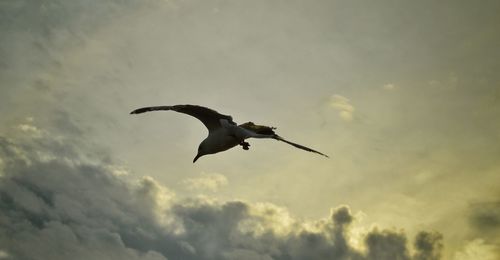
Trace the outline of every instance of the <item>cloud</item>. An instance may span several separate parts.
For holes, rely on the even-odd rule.
[[[494,234],[498,234],[500,231],[500,199],[499,201],[495,201],[475,203],[470,206],[469,211],[469,222],[473,228],[481,233]]]
[[[398,88],[397,85],[390,83],[386,83],[388,84],[385,84],[381,87],[385,90],[390,91],[394,90]]]
[[[242,201],[220,201],[197,198],[178,199],[173,192],[149,176],[138,180],[129,180],[122,174],[115,174],[116,167],[109,162],[80,156],[82,152],[68,140],[63,150],[51,134],[17,137],[0,136],[0,156],[4,164],[0,179],[0,206],[2,213],[0,220],[0,239],[2,258],[7,259],[216,259],[348,259],[356,260],[393,259],[409,259],[407,240],[405,233],[385,230],[368,232],[365,237],[366,252],[350,245],[350,228],[355,218],[348,206],[340,206],[332,210],[329,217],[313,221],[305,221],[294,218],[287,209],[268,203],[250,203]],[[418,235],[415,244],[415,260],[436,259],[430,256],[439,256],[441,238],[437,233]]]
[[[105,140],[106,145],[118,152],[133,154],[141,154],[140,158],[148,158],[159,154],[164,158],[173,158],[164,153],[172,153],[175,149],[166,149],[162,145],[152,146],[145,145],[148,149],[131,149],[132,142],[136,148],[139,140],[151,140],[153,136],[160,136],[165,144],[176,138],[175,133],[186,133],[176,129],[179,124],[170,124],[164,120],[156,120],[155,124],[163,124],[155,126],[159,134],[147,134],[133,127],[134,124],[141,125],[141,121],[132,121],[125,117],[129,106],[135,106],[134,103],[165,102],[176,102],[180,100],[191,100],[191,102],[204,102],[208,105],[228,106],[228,111],[231,106],[238,109],[243,106],[251,108],[255,101],[270,100],[282,93],[283,86],[290,86],[287,97],[281,101],[274,99],[277,103],[257,111],[250,110],[253,114],[274,116],[263,111],[273,111],[280,118],[279,113],[288,113],[287,109],[274,109],[299,100],[307,107],[324,93],[331,90],[320,86],[331,86],[332,79],[338,82],[355,82],[359,75],[358,71],[344,73],[340,72],[333,78],[330,72],[340,68],[352,68],[344,64],[359,65],[361,72],[383,78],[396,72],[390,71],[384,76],[383,71],[373,71],[374,65],[382,63],[376,58],[367,59],[365,53],[381,54],[385,52],[369,50],[373,46],[384,46],[388,38],[403,38],[412,42],[407,33],[401,34],[393,30],[394,37],[388,37],[386,28],[387,20],[374,25],[383,28],[383,34],[363,33],[368,21],[354,21],[353,26],[344,26],[344,23],[332,22],[331,17],[339,17],[341,22],[349,17],[362,17],[372,21],[380,21],[370,14],[379,14],[368,8],[361,8],[369,12],[353,16],[351,11],[356,12],[360,10],[358,5],[348,5],[343,8],[335,8],[337,4],[329,5],[316,4],[307,6],[298,1],[268,5],[252,4],[252,6],[242,5],[232,1],[168,1],[178,7],[177,11],[167,12],[161,8],[144,9],[144,5],[151,5],[152,1],[115,0],[111,1],[66,1],[62,0],[42,1],[29,0],[27,1],[4,1],[1,5],[0,15],[2,22],[0,26],[1,39],[0,44],[0,77],[2,81],[0,100],[0,108],[3,112],[0,121],[0,129],[5,127],[5,122],[12,122],[14,117],[23,118],[29,113],[37,118],[36,124],[28,122],[15,123],[13,128],[19,127],[19,135],[40,135],[34,142],[39,142],[43,148],[32,148],[40,154],[31,153],[24,142],[16,141],[17,145],[9,151],[10,155],[0,159],[1,172],[12,172],[13,157],[20,163],[42,165],[57,162],[62,165],[69,164],[67,171],[75,171],[73,163],[81,165],[98,165],[100,175],[111,174],[109,162],[94,162],[83,157],[97,157],[93,151],[75,147],[89,144],[84,139],[77,144],[64,138],[46,139],[43,130],[49,125],[52,135],[56,128],[68,135],[71,130],[74,135],[81,135],[84,131],[94,130],[93,141]],[[396,146],[394,150],[398,150],[399,145],[410,148],[409,158],[413,158],[415,143],[420,143],[432,150],[432,146],[436,141],[425,136],[426,133],[446,133],[446,138],[437,137],[437,145],[453,150],[448,144],[458,140],[467,145],[467,140],[472,140],[473,148],[482,147],[490,156],[485,156],[494,162],[488,149],[496,145],[484,147],[481,143],[481,136],[493,143],[494,138],[488,138],[491,131],[498,137],[498,131],[485,122],[490,122],[495,111],[494,107],[489,106],[488,99],[482,99],[483,93],[488,96],[489,89],[467,88],[470,95],[464,95],[464,99],[452,98],[446,100],[437,95],[437,104],[423,102],[424,112],[417,106],[417,114],[413,113],[413,108],[399,111],[406,115],[402,125],[398,118],[399,114],[390,114],[390,120],[383,122],[377,119],[376,127],[383,127],[386,123],[420,131],[416,135],[411,130],[409,138],[402,137],[398,139],[398,134],[402,132],[395,128],[393,142]],[[143,203],[150,203],[152,208],[143,212],[149,212],[160,227],[170,227],[175,235],[185,231],[173,213],[164,213],[174,204],[179,203],[172,192],[151,178],[146,178],[133,183],[126,183],[126,187],[138,194],[123,195],[123,199],[132,199],[148,195],[150,199],[144,199]],[[286,209],[263,203],[263,205],[243,203],[249,205],[249,216],[240,221],[239,228],[245,223],[250,223],[246,227],[258,236],[271,232],[279,237],[292,233],[296,221]],[[380,162],[378,152],[373,152],[371,147],[381,148],[385,157],[383,141],[379,146],[377,138],[364,138],[354,133],[355,139],[363,141],[356,146],[363,152],[355,154],[360,158],[374,158],[374,160],[354,161],[353,165],[370,170],[372,165],[384,165],[384,161]],[[370,92],[365,89],[347,89],[347,93],[362,93],[367,99],[362,101],[346,93],[353,101],[346,100],[340,107],[331,107],[338,110],[330,111],[340,115],[343,120],[350,121],[359,115],[354,113],[354,106],[359,109],[358,104],[370,102]],[[456,178],[453,172],[453,185],[449,185],[446,176],[435,181],[431,178],[432,183],[424,181],[427,185],[414,196],[429,195],[429,191],[434,191],[444,183],[446,188],[451,191],[465,183],[477,183],[469,179]],[[269,258],[271,254],[261,253],[260,250],[234,248],[229,250],[221,257]],[[21,191],[18,204],[41,211],[47,210],[39,196],[31,196]],[[407,71],[418,71],[418,67],[429,67],[432,75],[444,85],[448,85],[446,76],[439,76],[442,72],[434,70],[433,61],[437,55],[431,55],[430,63],[420,62],[415,69],[399,65]],[[488,85],[495,86],[495,73],[489,73],[488,66],[481,62],[470,62],[462,64],[479,64],[485,72],[481,75],[481,68],[477,68],[477,75],[464,75],[465,78],[474,76],[489,77]],[[495,41],[480,41],[465,55],[462,49],[458,51],[462,58],[471,56],[480,49],[486,54],[492,45]],[[387,187],[408,190],[404,184],[412,185],[411,181],[399,181],[399,178],[389,178],[376,174],[376,179],[394,181]],[[195,254],[201,250],[187,241],[180,241],[178,247],[180,251]],[[476,26],[455,26],[469,29],[456,31],[452,35],[471,35],[463,32],[479,31],[477,35],[493,35],[487,31],[475,30]],[[135,250],[128,244],[132,238],[139,235],[129,235],[133,232],[123,232],[118,234],[119,240],[128,242],[122,246],[128,250]],[[325,197],[329,182],[315,180],[315,184],[324,187],[312,193],[319,195],[306,197]],[[425,44],[419,44],[430,48],[405,49],[402,53],[429,53],[425,50],[437,49]],[[326,168],[331,167],[341,170],[342,165],[335,163],[318,170],[318,177],[324,178],[325,172],[331,172]],[[434,207],[437,217],[455,206],[447,202],[447,207]],[[455,116],[461,119],[456,122],[471,121],[470,127],[460,128],[453,124]],[[121,158],[127,158],[127,164],[131,164],[133,159],[138,161],[135,165],[145,165],[143,160],[121,154]],[[460,107],[457,111],[473,111],[469,114],[446,112],[450,105]],[[420,99],[412,100],[411,91],[407,102],[397,102],[409,107],[417,104]],[[368,75],[359,85],[369,86],[371,82],[379,80]],[[72,217],[84,213],[85,209],[73,212],[74,207],[66,210]],[[393,13],[400,13],[379,4],[373,7]],[[416,60],[402,55],[397,55],[393,57],[402,57],[399,64],[406,64],[408,60]],[[137,211],[136,207],[121,209],[131,215],[135,215]],[[471,158],[466,164],[476,166],[485,164]],[[437,10],[437,15],[447,8],[444,4],[442,8],[425,8],[421,10]],[[160,172],[159,167],[151,164],[146,166],[152,172]],[[475,224],[478,233],[482,231],[491,235],[494,233]],[[313,85],[319,87],[313,91],[299,87],[303,85]],[[491,219],[491,215],[486,213],[474,219],[479,220]],[[471,187],[471,192],[478,196],[484,189]],[[352,42],[370,43],[362,48],[353,46]],[[486,108],[494,112],[482,113],[480,104],[485,104]],[[353,41],[357,35],[368,35],[367,39]],[[92,191],[104,188],[81,184]],[[359,187],[367,183],[371,187],[373,180],[368,177]],[[216,16],[209,12],[214,6],[220,11]],[[311,205],[315,210],[328,199]],[[338,187],[348,190],[348,186],[339,181]],[[293,196],[290,203],[293,204],[293,198],[299,198],[299,206],[304,198],[299,196]],[[484,14],[484,19],[494,17],[495,12],[491,11],[489,16]],[[484,182],[495,183],[492,178],[484,177]],[[168,125],[170,134],[164,134],[164,125]],[[11,255],[12,250],[8,250],[1,245],[0,249]],[[346,192],[331,188],[337,194],[346,194]],[[343,174],[357,179],[362,175]],[[404,5],[398,5],[398,10],[408,10]],[[114,221],[115,216],[108,216],[105,221]],[[485,20],[476,19],[478,22],[471,25],[483,24]],[[460,25],[468,24],[467,19],[461,19]],[[405,122],[416,122],[417,127],[413,127]],[[176,152],[181,153],[185,146],[179,146]],[[479,149],[467,149],[464,145],[458,151],[473,150]],[[462,76],[465,70],[457,70],[457,75]],[[479,101],[470,97],[479,93]],[[448,134],[458,132],[458,139]],[[352,223],[346,227],[347,233],[353,227]],[[325,58],[331,54],[336,55],[335,59]],[[113,184],[126,178],[117,177]],[[170,172],[176,178],[181,172]],[[447,51],[449,46],[455,46],[448,44],[442,44]],[[381,17],[393,19],[391,15],[382,15]],[[352,167],[348,164],[344,170],[350,171]],[[364,155],[365,150],[371,151],[368,157]],[[350,138],[337,138],[344,140],[349,144]],[[443,167],[447,169],[451,166],[444,162]],[[452,76],[449,80],[451,84],[456,81]],[[67,180],[65,175],[59,177],[62,181]],[[358,194],[372,194],[366,190]],[[426,156],[421,154],[417,144],[418,156]],[[265,214],[265,212],[272,209],[273,214]],[[387,134],[381,133],[382,142]],[[482,46],[482,42],[489,42],[488,46]],[[381,131],[368,131],[378,135]],[[255,89],[255,86],[264,86],[263,89]],[[111,120],[103,120],[102,117],[114,118]],[[75,127],[75,123],[81,124],[82,128]],[[340,11],[334,16],[330,11]],[[354,53],[360,57],[349,58]],[[203,130],[193,126],[193,131]],[[469,8],[461,8],[459,14]],[[276,17],[276,10],[280,10],[280,15]],[[150,174],[141,170],[138,174]],[[53,187],[47,187],[48,190],[58,190]],[[322,234],[323,230],[319,228],[316,232]],[[491,64],[496,64],[493,59],[489,58]],[[425,92],[422,97],[432,96]],[[157,189],[152,195],[147,192]],[[383,35],[380,39],[372,35]],[[117,125],[110,127],[116,119]],[[232,89],[237,83],[240,88]],[[53,181],[58,182],[58,178],[52,177]],[[453,53],[449,52],[447,57],[452,57]],[[426,118],[424,123],[420,124],[422,118]],[[346,155],[352,154],[352,151],[346,151]],[[412,206],[408,206],[403,210],[407,211]],[[255,19],[255,14],[259,14],[259,19]],[[338,39],[346,39],[338,44]],[[449,70],[448,66],[438,66]],[[154,139],[152,143],[158,143],[158,139]],[[468,174],[474,178],[478,174]],[[255,178],[247,182],[255,183]],[[450,23],[446,28],[453,29]],[[105,156],[112,157],[112,155],[101,153]],[[268,180],[278,181],[277,177]],[[162,250],[158,249],[159,254],[163,255]],[[461,14],[454,17],[466,17]],[[291,124],[303,124],[297,121]],[[454,128],[458,131],[446,131]],[[487,10],[494,10],[485,5]],[[329,44],[328,39],[336,44]],[[435,112],[426,114],[427,110]],[[457,8],[453,6],[455,15]],[[83,195],[87,199],[91,195]],[[365,199],[359,203],[367,203]],[[443,59],[447,60],[461,60],[459,59]],[[477,135],[477,129],[482,133]],[[308,9],[300,12],[304,7]],[[60,110],[67,110],[66,114]],[[426,142],[419,142],[420,138]],[[485,157],[479,153],[478,157]],[[102,197],[109,197],[105,193]],[[87,209],[92,213],[94,209]],[[411,32],[416,30],[403,30]],[[156,198],[154,194],[163,199]],[[435,42],[447,43],[436,40]],[[428,180],[425,175],[423,180]],[[390,5],[391,9],[396,5]],[[228,103],[221,105],[223,101]],[[3,215],[3,207],[0,211]],[[365,63],[370,60],[374,62]]]
[[[423,231],[418,233],[415,239],[414,245],[416,252],[413,259],[416,260],[436,260],[441,259],[441,253],[443,246],[442,241],[443,237],[440,233],[434,232],[427,232]]]
[[[217,191],[219,188],[228,184],[228,180],[227,179],[224,175],[216,173],[206,173],[202,172],[200,177],[194,178],[189,178],[184,180],[183,182],[187,187],[188,189],[195,190],[207,190],[213,192]]]
[[[456,258],[461,260],[464,259],[498,259],[500,255],[500,200],[496,199],[491,199],[487,201],[476,202],[471,204],[468,209],[468,222],[470,229],[470,237],[476,238],[467,244],[462,252],[456,254]]]
[[[395,232],[386,230],[382,231],[375,230],[367,235],[366,239],[367,251],[368,259],[376,260],[393,259],[409,260],[410,259],[407,247],[406,248],[407,239],[403,232]]]
[[[352,121],[353,119],[353,114],[355,110],[354,106],[351,104],[349,99],[343,96],[336,94],[334,94],[330,99],[330,105],[338,111],[339,113],[340,118],[344,120],[345,121]]]
[[[2,250],[0,250],[0,259],[7,259],[9,256],[10,255],[6,252]]]
[[[465,247],[463,251],[455,253],[453,260],[479,260],[477,259],[486,260],[493,260],[498,259],[498,255],[495,252],[496,249],[494,245],[487,244],[481,239],[476,239],[469,242]]]

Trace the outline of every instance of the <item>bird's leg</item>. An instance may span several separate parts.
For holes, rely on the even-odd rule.
[[[243,141],[238,145],[241,145],[244,150],[249,150],[250,144],[247,142]]]
[[[235,134],[231,134],[229,135],[233,137],[233,138],[241,140],[242,141],[238,144],[241,145],[244,150],[249,150],[250,144],[247,142],[243,140],[245,139],[239,139],[237,135]]]

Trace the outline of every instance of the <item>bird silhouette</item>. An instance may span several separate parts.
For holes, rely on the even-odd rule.
[[[175,105],[171,106],[153,106],[140,108],[132,111],[130,114],[139,114],[154,111],[174,111],[192,116],[200,120],[205,125],[208,130],[208,135],[199,145],[197,154],[193,160],[193,164],[202,156],[210,154],[215,154],[229,149],[239,145],[245,150],[249,150],[250,144],[244,140],[251,138],[261,138],[274,139],[288,144],[300,149],[327,157],[327,155],[313,149],[307,147],[287,140],[275,133],[275,127],[259,125],[249,122],[238,125],[234,122],[231,116],[227,115],[221,114],[214,110],[206,107],[195,105]]]

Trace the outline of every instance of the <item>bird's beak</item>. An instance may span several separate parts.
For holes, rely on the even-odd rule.
[[[199,158],[203,155],[197,154],[193,160],[193,163],[195,163],[198,159]]]

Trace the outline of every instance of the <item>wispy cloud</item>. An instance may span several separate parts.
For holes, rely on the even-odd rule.
[[[228,180],[227,179],[224,175],[216,173],[206,173],[202,172],[199,177],[185,179],[183,182],[189,190],[206,190],[214,192],[216,191],[223,186],[227,185],[228,184]]]
[[[9,258],[9,254],[7,252],[0,249],[0,259],[7,259]]]
[[[355,109],[353,105],[351,104],[349,99],[341,95],[335,94],[331,96],[330,101],[330,106],[336,109],[337,110],[340,117],[342,119],[345,121],[351,121],[353,120],[353,116]]]
[[[381,87],[385,90],[390,91],[394,90],[398,88],[398,86],[392,83],[388,83],[386,84],[385,84]]]
[[[496,246],[489,244],[485,243],[485,241],[481,239],[476,239],[469,242],[465,247],[463,251],[457,252],[455,254],[453,260],[479,260],[477,259],[486,260],[495,260],[499,256],[495,253],[496,249],[497,251]]]

